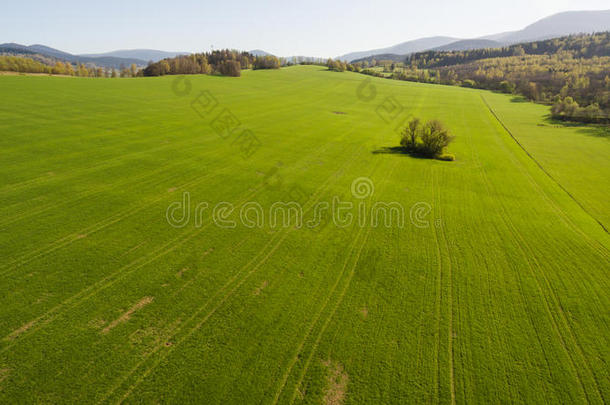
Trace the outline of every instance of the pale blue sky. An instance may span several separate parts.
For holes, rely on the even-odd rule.
[[[430,1],[392,0],[372,1],[350,0],[315,0],[305,1],[283,0],[250,1],[136,0],[79,1],[67,0],[5,1],[0,10],[0,42],[15,42],[28,45],[40,43],[73,53],[92,53],[121,49],[148,48],[172,51],[200,51],[226,47],[247,50],[259,48],[281,56],[298,55],[330,57],[353,51],[383,47],[424,36],[443,35],[466,38],[522,28],[538,19],[560,11],[608,9],[608,0],[515,0],[498,2],[487,0],[436,0]]]

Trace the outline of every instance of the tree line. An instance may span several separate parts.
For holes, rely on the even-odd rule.
[[[247,52],[225,49],[208,52],[179,56],[172,58],[167,58],[158,62],[150,63],[143,71],[144,76],[180,75],[185,74],[217,74],[221,75],[239,77],[242,69],[279,69],[281,65],[280,59],[271,55],[259,56],[255,56]]]
[[[89,66],[81,63],[73,65],[69,62],[56,61],[53,65],[46,64],[28,57],[4,55],[0,55],[0,71],[6,71],[24,73],[36,73],[86,77],[105,77],[109,78],[124,77],[135,77],[143,75],[141,71],[134,63],[129,68],[125,67],[118,70],[113,68],[104,68],[93,66]]]

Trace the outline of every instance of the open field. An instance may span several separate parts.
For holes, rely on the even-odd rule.
[[[334,73],[315,66],[301,66],[272,71],[246,71],[241,78],[192,76],[187,83],[172,77],[105,80],[79,78],[0,76],[0,230],[0,402],[81,403],[417,403],[567,403],[602,404],[610,401],[610,237],[600,224],[610,225],[610,138],[593,136],[587,128],[558,128],[544,120],[545,107],[511,101],[511,97],[478,90],[376,79],[353,73]],[[263,227],[219,227],[206,210],[196,225],[195,204],[229,202],[237,209],[254,200],[267,210],[276,201],[298,201],[308,214],[317,202],[332,202],[334,197],[371,207],[376,201],[400,203],[405,209],[405,226],[279,227],[264,221]],[[457,137],[449,150],[458,160],[445,162],[374,152],[399,143],[394,127],[410,114],[443,120]],[[236,132],[226,138],[215,131],[214,116],[229,110],[261,143],[253,155],[245,156]],[[191,197],[191,222],[171,227],[166,218],[167,207],[182,200],[184,191]],[[375,189],[359,200],[350,188],[356,178],[368,178]],[[406,110],[394,114],[399,103]]]

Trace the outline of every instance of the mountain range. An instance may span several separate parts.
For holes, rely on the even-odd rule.
[[[51,64],[57,61],[69,62],[74,64],[79,63],[88,64],[92,64],[99,67],[116,68],[127,67],[134,63],[138,66],[145,66],[148,61],[131,57],[121,57],[101,55],[99,56],[75,55],[42,45],[33,45],[27,46],[13,43],[0,44],[0,54],[5,54],[25,56],[47,63]]]
[[[380,60],[382,56],[393,55],[402,55],[429,50],[465,50],[483,48],[495,48],[522,42],[541,40],[573,34],[610,31],[610,10],[601,10],[599,11],[570,11],[555,14],[537,21],[520,30],[494,34],[472,39],[463,39],[439,36],[422,38],[401,43],[390,47],[363,51],[353,52],[336,57],[336,59],[351,62],[377,55]]]
[[[74,64],[78,63],[91,64],[101,67],[116,68],[127,67],[133,64],[140,66],[146,66],[149,61],[157,62],[162,59],[174,57],[180,55],[189,54],[184,52],[170,52],[146,49],[121,50],[97,54],[89,54],[75,55],[43,45],[38,44],[29,46],[13,43],[0,44],[0,54],[7,54],[27,56],[45,62],[52,63],[56,61],[66,61]]]
[[[181,55],[188,55],[188,52],[171,52],[149,49],[134,49],[132,50],[120,50],[96,54],[84,54],[78,56],[85,57],[113,57],[131,59],[136,59],[149,62],[147,61],[157,62],[166,58],[172,58]]]

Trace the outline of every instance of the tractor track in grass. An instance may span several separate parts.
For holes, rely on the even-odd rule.
[[[71,170],[70,172],[53,176],[48,174],[18,183],[14,183],[6,186],[0,189],[0,193],[18,191],[35,185],[39,182],[45,183],[60,180],[62,181],[77,178],[83,175],[93,174],[100,170],[116,167],[112,164],[125,162],[131,158],[137,158],[141,156],[148,157],[149,154],[161,151],[167,148],[178,149],[182,146],[189,145],[192,141],[191,137],[181,141],[165,143],[160,146],[119,155],[102,161],[95,165],[86,167],[79,170]],[[161,142],[162,138],[157,141]],[[208,141],[207,139],[204,146]]]
[[[531,248],[520,235],[522,241],[539,271],[543,281],[552,298],[553,304],[558,310],[560,316],[561,322],[578,354],[582,362],[592,378],[597,392],[602,400],[605,401],[597,377],[591,368],[587,360],[581,345],[576,336],[568,319],[562,304],[550,282],[546,274],[542,269]],[[547,203],[548,205],[560,219],[565,218],[563,222],[571,228],[575,232],[584,237],[590,247],[597,252],[603,257],[608,258],[607,250],[604,246],[593,240],[578,227],[574,224],[564,211],[546,193],[516,157],[510,150],[508,154],[513,162],[520,170]],[[499,119],[483,99],[489,110],[505,131],[516,141],[513,135]],[[509,219],[514,229],[516,228]],[[584,211],[590,216],[586,210]],[[519,144],[522,149],[523,147]]]
[[[546,370],[548,374],[548,377],[552,377],[552,368],[548,360],[549,355],[547,353],[538,329],[535,324],[533,319],[534,319],[530,309],[530,305],[525,298],[525,293],[523,289],[523,282],[520,271],[514,271],[517,277],[520,300],[527,315],[528,323],[535,333],[539,347],[542,352],[546,366]],[[490,202],[496,200],[491,191],[491,187],[488,180],[481,161],[480,160],[478,153],[472,145],[470,132],[468,132],[467,142],[470,150],[472,159],[475,162],[484,185],[488,196],[490,198]],[[505,220],[504,223],[504,227],[507,227]],[[514,238],[514,235],[510,235]]]
[[[606,232],[606,234],[609,234],[608,229],[596,218],[559,182],[536,160],[518,140],[498,116],[488,103],[481,93],[480,96],[484,104],[495,119],[518,146],[539,168],[546,176],[571,198],[574,202]],[[572,223],[572,222],[564,211],[559,207],[557,207],[575,229],[576,232],[576,225]],[[589,239],[590,237],[583,232],[582,230],[578,229],[578,232],[585,238]],[[606,248],[606,252],[605,257],[608,258],[608,252]]]
[[[47,175],[37,178],[41,181],[62,179],[60,180],[64,180],[78,177],[84,174],[93,173],[100,169],[113,167],[112,163],[124,161],[127,158],[141,155],[146,156],[151,153],[161,151],[167,148],[171,148],[170,151],[192,143],[192,138],[188,138],[177,142],[166,143],[160,146],[143,151],[134,152],[108,159],[95,166],[92,166],[78,171],[72,172],[65,176],[51,176]],[[34,211],[29,210],[20,216],[10,216],[9,220],[0,223],[0,227],[2,227],[18,221],[47,211],[51,209],[84,199],[92,195],[102,194],[105,190],[117,188],[117,184],[112,184],[103,188],[102,190],[98,189],[90,192],[83,193],[77,198],[52,204]],[[210,133],[210,137],[203,142],[200,147],[206,146],[210,143],[218,142],[219,138],[214,134]],[[196,156],[186,161],[193,161],[216,153],[212,151],[206,154]],[[290,105],[281,109],[275,109],[274,113],[284,110],[290,110]],[[153,177],[149,172],[141,178]],[[13,189],[9,188],[8,191],[14,191],[19,189],[19,186]],[[130,179],[123,183],[128,184],[135,179]],[[156,172],[162,172],[168,169],[166,167]],[[266,114],[258,114],[257,117],[263,116]],[[185,161],[182,161],[174,166],[177,166]],[[0,189],[0,193],[5,191]],[[27,184],[26,187],[31,184]]]
[[[162,151],[167,148],[184,146],[192,142],[192,138],[188,138],[177,142],[173,141],[172,142],[164,143],[160,146],[150,148],[146,150],[140,150],[124,154],[106,159],[93,166],[89,166],[83,169],[71,171],[63,176],[50,176],[47,174],[17,183],[10,184],[0,188],[0,193],[7,191],[16,191],[23,188],[26,188],[38,182],[44,182],[50,180],[65,180],[77,177],[84,174],[95,173],[98,169],[111,168],[113,163],[123,161],[128,158],[143,156],[147,156],[147,154]],[[172,125],[165,128],[167,131],[153,141],[162,142],[166,140],[166,136],[174,134],[177,129]],[[131,146],[135,146],[145,142],[150,142],[151,138],[142,138],[137,141],[125,144],[115,145],[109,146],[108,148]],[[218,137],[210,131],[209,137],[202,146],[206,145],[210,142],[214,143],[219,141]],[[293,108],[289,106],[282,109],[287,111]],[[282,110],[275,108],[274,113]],[[185,130],[182,127],[177,130]]]
[[[160,346],[166,342],[169,342],[173,336],[172,333],[180,328],[182,321],[178,318],[168,327],[158,341]],[[199,272],[199,273],[184,283],[175,290],[171,292],[170,296],[173,298],[177,296],[200,279],[203,272]],[[251,239],[251,235],[246,235],[235,247],[229,246],[224,247],[220,253],[229,250],[233,251],[237,249],[247,241]],[[92,365],[104,357],[104,353],[100,353],[92,363]],[[146,358],[154,353],[147,352]],[[88,374],[90,374],[94,371],[92,368]],[[158,351],[158,349],[153,348],[154,351]],[[100,400],[101,403],[104,400]]]
[[[453,279],[452,272],[453,274],[451,256],[444,229],[441,223],[437,223],[436,219],[442,219],[441,195],[441,191],[435,171],[433,167],[432,184],[435,206],[434,210],[439,216],[434,215],[435,220],[432,225],[434,228],[439,264],[439,282],[442,289],[443,267],[443,262],[441,250],[444,250],[448,258],[446,268],[446,275],[448,286],[448,291],[446,299],[448,303],[448,342],[449,376],[451,404],[455,404],[456,400],[455,395],[454,356],[453,343]],[[442,242],[442,249],[439,241],[439,235]]]
[[[0,277],[10,273],[12,271],[30,262],[71,244],[74,242],[86,237],[135,214],[167,198],[176,191],[188,187],[196,186],[207,180],[218,177],[228,170],[225,168],[213,173],[209,173],[177,186],[165,193],[142,204],[138,204],[119,211],[112,215],[104,219],[63,237],[39,249],[35,250],[12,261],[0,266],[0,269],[7,269],[0,272]],[[164,179],[159,182],[154,184],[161,184],[168,179]]]
[[[20,336],[25,332],[30,331],[37,325],[39,327],[50,322],[57,317],[62,309],[69,305],[76,306],[115,284],[115,283],[146,265],[151,263],[173,251],[189,240],[190,240],[201,233],[192,231],[177,237],[166,243],[156,250],[155,254],[150,254],[135,260],[80,291],[26,324],[12,332],[0,341],[7,341],[11,343],[0,350],[1,354],[10,348],[17,342],[16,338]],[[258,188],[255,192],[250,192],[243,201],[246,201],[257,193],[262,188]],[[213,224],[211,221],[197,230],[202,231]]]
[[[544,271],[535,257],[534,253],[529,245],[525,241],[512,221],[503,203],[494,197],[498,203],[498,207],[502,210],[502,219],[513,238],[517,242],[517,246],[526,263],[543,301],[549,319],[572,369],[573,374],[576,378],[588,403],[592,403],[588,391],[571,352],[568,348],[566,339],[561,332],[562,329],[553,315],[552,306],[555,308],[561,319],[563,328],[567,330],[571,343],[576,349],[582,363],[589,373],[594,383],[598,395],[603,403],[604,400],[596,377],[589,365],[580,346],[575,337],[562,307]],[[490,193],[492,188],[483,168],[479,165]],[[540,277],[543,279],[546,291],[551,296],[553,303],[551,304],[540,281]],[[533,270],[535,266],[539,271]]]
[[[67,206],[83,200],[87,198],[102,195],[106,192],[130,185],[130,184],[137,183],[144,179],[151,179],[152,181],[145,183],[154,186],[162,183],[167,179],[163,178],[160,181],[157,177],[158,174],[166,172],[176,167],[182,166],[185,162],[188,163],[213,155],[215,151],[208,151],[208,152],[188,159],[169,164],[151,172],[147,171],[143,174],[128,178],[123,181],[110,184],[103,185],[93,190],[78,193],[76,197],[68,199],[63,199],[58,202],[52,202],[44,206],[34,210],[27,210],[20,215],[10,216],[8,220],[0,223],[0,228],[33,216],[38,215],[58,207]]]
[[[562,223],[569,229],[581,236],[583,240],[587,245],[598,253],[603,258],[610,260],[610,253],[605,246],[598,241],[592,238],[578,227],[570,218],[567,214],[546,192],[527,169],[521,160],[515,155],[515,151],[510,149],[502,140],[498,140],[499,145],[506,151],[507,155],[513,163],[526,178],[532,186],[544,200],[547,205]],[[594,283],[600,284],[605,280],[597,278],[593,280],[589,276],[588,281]],[[593,292],[597,298],[601,302],[598,291],[594,290]],[[610,288],[609,284],[605,283],[606,287]],[[575,251],[575,255],[580,252]],[[502,127],[503,131],[506,128]]]
[[[436,308],[436,300],[432,300],[432,292],[436,292],[434,281],[426,272],[426,277],[421,302],[422,313],[421,314],[418,329],[417,338],[418,370],[422,369],[425,362],[424,357],[422,336],[424,327],[426,311],[425,312],[426,304],[429,301],[434,303],[434,308]],[[430,175],[430,180],[429,184],[432,188],[432,171],[429,171]],[[428,396],[424,402],[432,402]],[[438,258],[434,264],[438,265]],[[435,377],[436,379],[436,370],[434,370]],[[435,246],[435,255],[436,253],[436,244]],[[436,390],[434,394],[436,396]]]
[[[4,276],[24,265],[34,260],[44,256],[71,244],[118,222],[149,207],[162,200],[168,198],[168,192],[142,204],[129,207],[114,214],[104,219],[63,237],[42,247],[5,264],[0,267],[6,269],[0,272],[0,276]],[[202,180],[207,180],[215,175],[206,174],[208,175],[187,182],[175,187],[176,191],[181,189],[199,184]]]
[[[144,266],[153,262],[163,256],[179,247],[184,243],[203,232],[213,222],[210,222],[202,227],[186,233],[175,238],[161,246],[154,254],[150,254],[137,259],[82,290],[47,311],[43,314],[24,324],[4,337],[0,339],[0,342],[8,342],[10,344],[0,349],[0,354],[4,352],[14,345],[16,341],[15,338],[26,332],[33,330],[36,325],[46,324],[59,315],[51,316],[68,305],[73,305],[75,306],[112,285],[116,282]],[[243,204],[259,192],[265,188],[263,184],[251,191],[245,193],[245,197],[239,205]],[[315,154],[317,155],[327,150],[333,142],[332,139],[316,150]],[[336,138],[343,138],[348,134],[342,134]],[[87,295],[83,295],[92,290],[95,290]],[[152,258],[146,260],[148,256],[152,256]],[[157,253],[160,248],[161,252]]]
[[[492,290],[492,279],[489,267],[486,264],[486,274],[488,298],[487,303],[492,315],[494,322],[493,326],[496,337],[500,343],[501,348],[506,345],[504,336],[498,328],[500,320],[497,315],[497,311],[492,299],[493,295]],[[480,172],[482,171],[482,165],[477,152],[476,154],[472,142],[472,136],[470,131],[466,131],[467,135],[465,139],[466,144],[470,152],[470,156],[481,175],[481,181],[487,191],[487,195],[491,202],[493,199],[489,190],[488,185]],[[506,391],[510,397],[510,403],[516,402],[511,389],[510,376],[508,372],[508,367],[504,364],[503,369]],[[533,324],[531,316],[528,311],[528,320],[530,325],[535,331],[537,335],[537,339],[540,346],[542,348],[541,340],[539,335]],[[524,307],[527,311],[527,307],[521,287],[521,280],[519,280],[519,296]],[[462,110],[460,116],[462,125],[466,128],[468,128],[462,104]],[[494,228],[497,235],[501,235],[499,224],[494,223]],[[466,394],[464,384],[463,389],[463,397],[465,401],[468,397]],[[544,359],[547,365],[547,370],[551,369],[545,354]],[[520,273],[517,271],[517,277],[520,277]]]
[[[568,215],[547,193],[533,177],[524,165],[522,161],[519,160],[514,151],[507,147],[503,142],[499,142],[501,146],[507,153],[513,163],[528,180],[529,182],[536,190],[556,216],[570,229],[582,237],[586,244],[597,252],[603,257],[610,261],[610,251],[598,241],[593,239],[576,225]],[[494,117],[506,132],[514,139],[513,135],[509,132],[501,121],[493,114],[493,110],[489,109]],[[596,280],[597,283],[602,280]],[[490,107],[486,104],[485,104],[488,108]]]
[[[45,247],[29,252],[21,257],[0,265],[0,270],[4,268],[11,267],[16,265],[18,267],[35,259],[81,239],[85,235],[89,235],[117,222],[150,206],[166,197],[165,195],[160,197],[135,209],[130,207],[110,217],[91,225],[88,227],[72,233],[53,242]],[[98,190],[78,199],[86,198],[91,195],[102,194],[105,190]],[[0,276],[7,274],[12,270],[10,269],[6,271],[0,271]],[[193,183],[176,187],[177,189],[199,183]],[[157,172],[152,174],[148,173],[142,177],[153,177]],[[118,186],[114,184],[105,188],[109,189],[113,189]],[[215,172],[213,176],[214,177],[222,173],[220,172]],[[166,167],[158,171],[159,173],[168,169]],[[67,202],[63,202],[55,205],[65,205]],[[126,184],[134,181],[134,179],[129,179]],[[165,179],[160,182],[152,183],[154,184],[161,184]],[[68,202],[75,202],[74,199]],[[201,181],[208,178],[204,177]]]
[[[560,333],[555,321],[549,308],[547,299],[543,292],[535,273],[532,265],[523,247],[521,238],[517,237],[517,232],[512,223],[508,218],[508,214],[504,206],[495,196],[492,192],[492,186],[484,170],[477,153],[477,160],[481,175],[483,179],[489,196],[495,201],[502,211],[503,222],[511,235],[512,239],[516,242],[516,246],[527,264],[527,266],[538,288],[540,295],[545,303],[545,308],[547,313],[547,317],[553,326],[555,332],[559,338],[561,347],[569,360],[573,375],[576,379],[588,403],[591,403],[588,399],[582,378],[578,372]],[[533,329],[537,332],[538,339],[541,349],[545,355],[545,359],[550,373],[552,369],[549,364],[547,359],[545,347],[538,333],[538,328],[535,327],[529,308],[529,304],[527,304],[528,312]],[[521,283],[520,288],[521,295],[525,297]],[[519,282],[523,283],[520,274],[518,274]]]
[[[167,358],[179,345],[191,336],[204,325],[207,321],[248,279],[252,275],[261,268],[278,249],[294,228],[288,228],[274,234],[258,254],[230,279],[201,307],[181,326],[172,333],[174,337],[179,333],[190,323],[200,316],[202,311],[206,310],[216,296],[225,293],[216,300],[216,304],[181,338],[176,340],[175,344],[169,348],[138,376],[135,382],[130,385],[118,401],[120,403],[127,399],[136,388],[153,372],[163,359]],[[309,211],[317,202],[327,187],[335,182],[345,173],[345,168],[357,161],[351,153],[349,158],[333,173],[325,181],[307,201],[304,213]],[[150,356],[147,356],[134,367],[97,402],[100,403],[105,402],[140,368],[147,362]],[[156,353],[165,346],[158,345],[150,354]],[[263,254],[269,246],[269,252]],[[362,154],[363,150],[357,153]]]
[[[344,287],[339,294],[336,302],[330,313],[325,319],[315,340],[295,386],[290,402],[293,403],[296,398],[297,393],[304,378],[321,339],[325,331],[341,303],[345,294],[349,287],[359,260],[360,256],[368,238],[371,226],[360,227],[349,246],[347,255],[339,275],[325,299],[298,346],[295,353],[288,363],[288,368],[282,376],[279,386],[276,390],[273,398],[272,403],[276,404],[284,391],[287,382],[295,365],[299,359],[307,340],[329,304],[335,291],[343,279],[349,264],[353,262],[348,272]],[[352,261],[352,255],[355,250],[355,255]],[[387,172],[383,179],[387,178],[388,172]],[[372,170],[377,171],[377,166]],[[379,160],[377,165],[381,164]],[[394,162],[393,168],[397,162]]]

